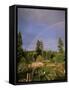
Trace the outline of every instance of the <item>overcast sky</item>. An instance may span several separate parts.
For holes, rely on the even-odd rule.
[[[59,48],[57,48],[58,43],[58,39],[60,36],[65,44],[65,11],[57,10],[49,10],[35,9],[19,8],[18,9],[18,31],[21,32],[22,36],[23,44],[23,48],[27,50],[35,50],[36,46],[36,45],[37,40],[42,40],[44,46],[44,50],[51,50],[55,51]]]

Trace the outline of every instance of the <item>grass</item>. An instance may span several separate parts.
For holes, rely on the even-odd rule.
[[[38,61],[32,62],[31,64],[27,64],[29,65],[27,66],[30,79],[28,80],[27,81],[28,75],[26,79],[26,75],[25,76],[25,78],[18,81],[21,82],[19,81],[23,82],[23,80],[27,82],[32,81],[42,81],[46,80],[44,81],[49,80],[55,80],[64,79],[65,77],[65,63],[61,62],[63,63],[55,63],[54,61],[54,63],[50,61],[43,61],[42,59],[42,62]],[[31,70],[29,73],[30,68]],[[25,74],[28,74],[26,72]],[[23,74],[24,76],[24,72]],[[33,73],[33,74],[32,75],[32,73]]]

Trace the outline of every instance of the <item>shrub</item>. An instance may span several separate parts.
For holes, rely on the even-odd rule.
[[[64,60],[64,55],[60,53],[57,53],[53,59],[52,61],[57,62],[63,62]]]
[[[44,59],[40,54],[38,57],[37,55],[36,61],[40,61],[40,62],[44,60]]]
[[[24,61],[22,61],[18,64],[17,69],[18,74],[19,73],[26,72],[28,70],[27,65]]]
[[[34,70],[33,79],[31,80],[35,81],[39,81],[50,80],[58,80],[56,79],[60,80],[58,79],[64,79],[65,75],[64,71],[64,67],[62,67],[62,64],[58,65],[57,65],[54,67],[50,66],[52,67],[46,66],[37,68]],[[63,70],[61,69],[63,68]]]

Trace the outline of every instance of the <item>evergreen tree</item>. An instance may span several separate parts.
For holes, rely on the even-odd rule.
[[[19,31],[18,36],[17,49],[17,61],[19,62],[21,58],[23,53],[22,44],[22,37],[20,32]]]
[[[61,38],[59,38],[58,43],[58,49],[60,53],[63,53],[64,52],[63,47],[64,47],[63,42]]]
[[[42,55],[43,53],[43,42],[38,40],[36,45],[36,49],[37,55]]]
[[[21,47],[22,45],[22,37],[20,31],[18,34],[18,47]]]

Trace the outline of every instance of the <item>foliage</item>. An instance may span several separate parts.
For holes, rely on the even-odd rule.
[[[64,79],[65,78],[64,67],[62,64],[60,65],[57,64],[55,67],[51,66],[52,67],[46,66],[48,67],[45,66],[41,68],[42,67],[35,69],[33,77],[33,81],[38,81],[51,80],[55,80]],[[63,71],[62,69],[63,67]]]
[[[44,59],[40,54],[38,57],[37,55],[36,61],[38,61],[42,62]]]
[[[18,47],[21,47],[22,45],[22,37],[20,31],[18,34]]]
[[[53,59],[52,61],[57,62],[63,62],[65,58],[64,55],[65,54],[57,53]]]
[[[25,58],[22,58],[18,65],[18,70],[17,68],[18,73],[26,72],[27,70],[27,65],[25,61]]]
[[[63,45],[64,47],[63,42],[61,38],[59,38],[58,43],[58,49],[60,53],[63,53],[64,52],[63,47]]]
[[[36,51],[37,55],[42,55],[43,53],[43,42],[38,40],[36,46]]]
[[[22,39],[20,31],[18,34],[18,38],[17,49],[17,63],[19,63],[19,61],[21,58],[23,53],[22,44]]]

